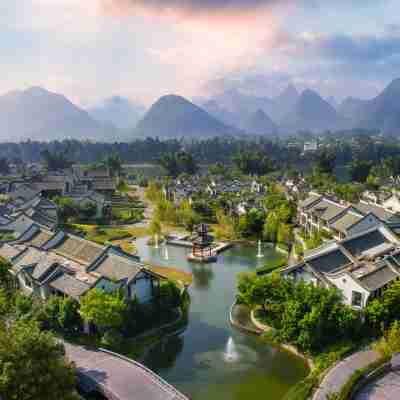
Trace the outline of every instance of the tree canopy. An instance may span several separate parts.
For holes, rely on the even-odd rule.
[[[233,157],[233,162],[240,172],[244,174],[251,175],[264,175],[272,171],[273,169],[272,163],[265,153],[263,153],[260,151],[255,150],[253,151],[241,151]]]
[[[117,328],[122,325],[124,313],[127,309],[127,306],[123,297],[119,292],[109,293],[96,289],[92,289],[82,297],[81,302],[80,312],[84,320],[92,323],[101,328]]]
[[[20,321],[14,323],[0,326],[0,398],[10,400],[80,400],[75,390],[75,370],[65,359],[63,345],[55,340],[51,333],[40,330],[37,323]]]
[[[164,169],[168,176],[175,177],[183,173],[191,175],[195,174],[198,170],[198,166],[191,153],[181,151],[174,153],[168,153],[163,155],[158,161],[162,168]]]
[[[46,149],[41,152],[41,157],[47,169],[52,171],[57,170],[62,170],[71,167],[72,163],[73,162],[69,160],[64,153],[60,152],[50,152],[50,150]]]

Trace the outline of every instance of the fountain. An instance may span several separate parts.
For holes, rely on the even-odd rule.
[[[164,260],[168,261],[169,259],[169,254],[167,245],[165,243],[164,250]]]
[[[227,341],[225,352],[223,356],[225,361],[228,362],[235,362],[239,360],[239,354],[234,341],[232,337],[229,337],[228,342]]]
[[[253,368],[258,359],[257,353],[249,347],[241,344],[237,344],[232,336],[230,336],[226,343],[223,351],[213,351],[201,353],[195,356],[197,364],[201,369],[208,369],[212,368],[217,374],[221,371],[226,371],[227,366],[229,365],[229,370],[233,372],[244,371]]]
[[[264,254],[262,252],[262,243],[260,239],[258,242],[258,249],[257,258],[263,258],[264,256]]]
[[[159,247],[159,241],[158,234],[155,234],[155,248],[158,249]]]

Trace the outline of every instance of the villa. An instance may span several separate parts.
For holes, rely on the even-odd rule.
[[[157,298],[161,277],[152,272],[141,263],[139,258],[123,252],[120,248],[112,246],[102,246],[95,243],[61,231],[55,232],[44,229],[36,225],[33,225],[14,242],[4,243],[0,248],[0,256],[11,263],[11,273],[15,276],[18,286],[24,291],[38,296],[45,300],[52,295],[68,296],[78,300],[91,289],[95,288],[109,292],[119,289],[123,291],[127,299],[136,299],[141,303],[147,303]]]
[[[335,287],[342,291],[344,302],[356,309],[363,309],[369,300],[379,296],[384,289],[392,282],[400,278],[400,241],[390,228],[381,225],[339,241],[335,241],[327,243],[308,254],[301,263],[285,269],[281,272],[283,276],[298,281],[303,281],[326,287]]]
[[[22,184],[12,192],[8,193],[9,201],[0,207],[0,231],[16,232],[21,234],[29,228],[33,223],[46,229],[52,230],[56,229],[58,222],[58,217],[57,206],[51,201],[41,196],[40,192],[28,185]]]
[[[340,240],[351,235],[367,230],[382,224],[385,224],[396,231],[400,228],[400,214],[388,208],[383,206],[362,201],[356,204],[350,204],[338,201],[329,197],[320,195],[314,192],[310,192],[308,197],[303,201],[299,203],[298,212],[298,219],[299,223],[305,230],[308,235],[314,232],[321,232],[333,236],[336,240]]]

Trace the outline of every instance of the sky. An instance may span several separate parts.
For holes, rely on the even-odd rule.
[[[400,1],[394,0],[3,0],[0,5],[0,93],[32,86],[41,86],[55,92],[62,93],[80,106],[90,106],[110,96],[121,95],[148,105],[163,95],[173,93],[192,98],[207,97],[229,89],[236,89],[249,94],[275,96],[290,83],[301,89],[309,88],[317,90],[325,97],[334,96],[340,100],[350,95],[363,98],[373,97],[393,79],[400,77]]]

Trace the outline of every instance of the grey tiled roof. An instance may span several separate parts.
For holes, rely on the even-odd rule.
[[[14,200],[19,199],[23,199],[24,201],[28,201],[32,199],[38,194],[38,190],[33,187],[29,186],[30,185],[23,184],[14,191],[9,194],[10,197]]]
[[[339,249],[315,257],[306,261],[306,263],[316,270],[323,273],[330,273],[343,267],[351,263],[351,260]]]
[[[93,271],[108,279],[117,281],[126,280],[127,282],[131,281],[134,277],[142,271],[143,267],[142,265],[133,260],[128,259],[124,257],[113,254],[108,254],[96,267]]]
[[[32,274],[31,274],[33,278],[39,281],[40,281],[46,278],[55,268],[58,262],[58,260],[57,256],[50,254],[46,254],[44,253],[39,261],[34,268]]]
[[[305,200],[300,203],[300,207],[305,208],[309,207],[312,204],[317,200],[323,197],[319,195],[310,194]]]
[[[369,213],[373,213],[375,215],[381,220],[387,222],[391,221],[392,222],[400,222],[400,216],[390,212],[381,207],[375,205],[360,202],[360,203],[356,204],[354,207],[365,215]]]
[[[372,248],[382,244],[388,241],[384,235],[378,230],[374,230],[366,233],[360,236],[354,237],[349,239],[342,242],[342,246],[354,256],[358,257],[365,251]]]
[[[97,180],[93,181],[93,187],[92,185],[93,190],[115,190],[116,188],[116,186],[113,180],[111,179],[103,179],[101,180]]]
[[[359,278],[360,282],[370,290],[373,291],[381,288],[399,277],[399,275],[394,272],[389,266],[385,265],[384,266],[376,270],[371,273]]]
[[[42,230],[40,230],[35,236],[31,238],[31,239],[27,244],[40,248],[42,246],[54,236],[54,233],[48,231]]]
[[[105,247],[102,246],[90,241],[69,235],[53,250],[62,255],[82,263],[88,265],[95,261],[105,250]]]
[[[394,254],[391,257],[391,258],[394,262],[394,264],[395,266],[400,267],[400,252],[398,252]]]
[[[319,217],[326,221],[329,221],[336,216],[345,210],[345,207],[339,205],[324,199],[323,200],[317,203],[316,205],[312,206],[311,211],[315,213],[318,213]]]
[[[331,224],[331,227],[340,232],[345,233],[346,233],[348,228],[349,228],[359,221],[363,218],[359,215],[355,214],[351,212],[346,212],[343,216],[339,217],[335,222]]]
[[[18,257],[17,261],[13,263],[13,268],[15,271],[19,271],[23,268],[29,266],[33,266],[40,262],[43,256],[43,252],[34,248],[30,247],[29,247],[25,253],[24,253],[19,257]]]
[[[1,257],[9,261],[13,258],[20,254],[23,250],[23,248],[9,245],[10,244],[3,244],[0,248],[0,257]]]
[[[64,294],[72,297],[78,300],[84,293],[90,289],[89,285],[67,274],[64,273],[60,275],[49,281],[49,286],[59,291]]]

